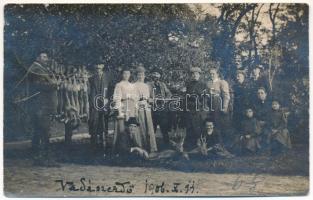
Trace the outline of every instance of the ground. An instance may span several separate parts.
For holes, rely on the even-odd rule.
[[[126,167],[119,167],[91,165],[69,164],[64,164],[59,168],[54,168],[32,167],[28,162],[12,162],[5,167],[5,194],[10,197],[47,196],[55,197],[66,196],[99,196],[116,195],[120,196],[129,195],[134,195],[138,196],[145,195],[154,195],[158,196],[165,195],[200,195],[221,196],[244,195],[256,195],[260,196],[273,195],[301,195],[306,194],[309,186],[309,178],[306,176],[278,176],[266,174],[232,174],[228,173],[222,174],[202,172],[186,172],[176,171],[160,168]],[[64,192],[59,183],[55,180],[74,181],[78,188],[81,187],[80,180],[83,176],[87,179],[86,184],[90,180],[94,188],[98,185],[102,185],[106,186],[114,185],[114,182],[129,182],[134,185],[132,193],[98,192],[78,191],[70,191],[67,187]],[[146,179],[149,183],[160,184],[165,183],[165,193],[156,192],[155,187],[151,188],[146,191]],[[194,180],[194,191],[186,193],[185,185],[189,183],[191,185]],[[183,189],[182,193],[172,192],[174,183],[181,183],[178,190]]]
[[[30,145],[29,141],[10,142],[4,144],[4,191],[6,196],[15,197],[49,197],[72,196],[123,196],[127,195],[138,196],[146,195],[163,196],[175,196],[179,195],[188,196],[192,195],[203,196],[248,196],[252,195],[263,196],[292,195],[306,195],[309,187],[309,172],[308,147],[301,144],[295,144],[294,149],[286,154],[270,157],[265,155],[261,156],[253,156],[237,157],[229,159],[205,160],[193,159],[189,161],[178,158],[152,161],[136,160],[130,160],[126,162],[120,158],[105,158],[101,155],[95,155],[91,150],[88,139],[88,134],[76,134],[74,143],[70,148],[66,148],[62,141],[64,137],[54,137],[52,147],[53,153],[60,167],[41,167],[32,165]]]

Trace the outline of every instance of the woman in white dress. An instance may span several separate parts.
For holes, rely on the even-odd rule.
[[[137,94],[138,103],[137,104],[138,115],[137,118],[140,125],[139,127],[142,140],[143,148],[148,150],[151,152],[156,152],[157,150],[156,138],[155,136],[152,118],[151,111],[151,106],[149,103],[152,101],[148,84],[144,83],[145,77],[145,68],[141,66],[139,66],[136,71],[137,71],[137,80],[134,84]]]
[[[114,108],[118,111],[118,115],[116,118],[115,133],[113,141],[113,150],[114,152],[115,145],[119,135],[125,131],[125,122],[131,117],[136,117],[137,119],[137,111],[136,106],[138,99],[137,91],[136,90],[133,83],[130,83],[129,81],[131,73],[129,69],[128,70],[127,68],[122,70],[122,80],[118,83],[116,84],[113,95]],[[138,141],[141,140],[138,134]]]

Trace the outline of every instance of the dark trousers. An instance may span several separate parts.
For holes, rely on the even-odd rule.
[[[166,146],[169,145],[169,134],[168,134],[170,126],[169,122],[168,113],[167,111],[155,111],[153,113],[152,111],[152,116],[153,122],[154,130],[156,133],[157,126],[159,125],[161,130],[162,136],[163,134],[163,139],[164,143]]]
[[[65,124],[65,142],[68,146],[69,145],[72,143],[72,139],[73,131],[78,128],[80,124],[77,122],[74,121],[76,120],[71,120]]]
[[[107,147],[107,143],[108,127],[108,116],[103,113],[97,113],[97,122],[90,122],[89,125],[89,132],[91,136],[91,144],[93,148],[101,151],[105,151]]]
[[[200,137],[200,136],[203,131],[203,122],[205,118],[205,113],[200,111],[190,111],[186,113],[186,137],[184,146],[186,150],[190,150],[194,149],[197,145],[197,141]]]
[[[31,121],[33,130],[32,141],[32,149],[34,153],[34,159],[36,159],[45,160],[49,158],[49,153],[50,155],[49,148],[49,144],[50,132],[49,134],[51,123],[51,118],[49,114],[43,110],[38,110],[33,112],[31,116]]]

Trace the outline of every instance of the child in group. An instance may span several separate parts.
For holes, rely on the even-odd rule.
[[[268,134],[268,142],[270,146],[271,154],[281,153],[282,152],[288,149],[291,149],[292,145],[291,144],[289,132],[287,128],[287,117],[286,115],[280,107],[279,101],[275,100],[273,101],[272,102],[272,109],[270,113],[269,114],[267,125],[269,133]]]
[[[64,122],[65,126],[65,144],[67,145],[71,145],[72,141],[72,139],[73,131],[79,127],[81,123],[81,121],[79,117],[79,114],[76,108],[72,106],[68,106],[67,108],[66,106],[66,114],[67,118]]]
[[[245,118],[241,123],[240,134],[240,138],[239,136],[241,154],[254,154],[258,152],[261,148],[261,134],[262,132],[261,127],[259,122],[254,116],[253,110],[251,108],[247,108],[246,110],[245,108]]]

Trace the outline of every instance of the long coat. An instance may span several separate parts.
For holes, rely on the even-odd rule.
[[[243,118],[245,109],[250,105],[249,96],[249,89],[246,83],[247,82],[241,83],[243,84],[236,83],[233,88],[234,94],[233,113],[233,118],[234,124],[237,129],[239,128],[240,122]]]
[[[101,76],[97,74],[89,78],[89,83],[88,81],[89,87],[89,114],[90,112],[89,119],[89,126],[90,134],[94,134],[98,126],[99,128],[99,123],[105,123],[100,119],[103,119],[103,114],[107,120],[110,109],[109,111],[110,100],[112,93],[112,85],[111,80],[109,74],[108,74],[104,72]],[[95,105],[95,103],[97,103],[97,107]],[[97,109],[97,108],[101,108],[101,110]],[[95,98],[98,96],[100,98]]]

